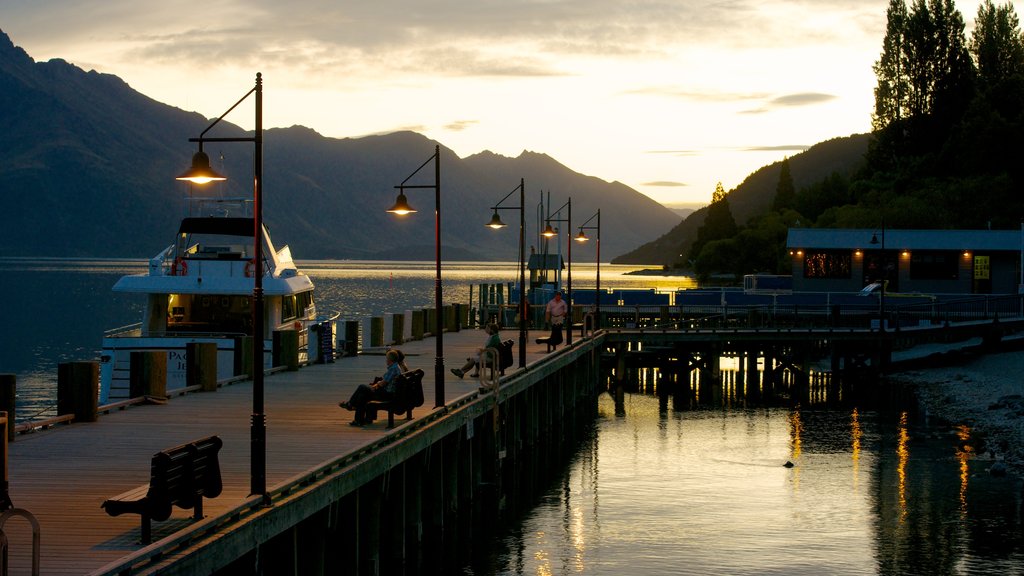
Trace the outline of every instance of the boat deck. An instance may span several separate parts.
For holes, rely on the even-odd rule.
[[[41,540],[41,575],[84,575],[139,549],[140,517],[134,513],[111,518],[100,506],[104,500],[148,482],[150,461],[155,452],[210,435],[217,435],[225,442],[219,454],[224,488],[220,497],[203,501],[205,515],[214,516],[240,505],[250,494],[250,426],[252,403],[251,380],[224,386],[214,393],[194,393],[173,397],[164,405],[139,405],[100,416],[96,423],[78,423],[21,435],[9,444],[8,462],[10,495],[15,507],[29,511],[39,521]],[[267,490],[310,469],[376,441],[388,433],[386,415],[364,429],[347,425],[353,414],[338,407],[360,383],[367,383],[385,370],[384,354],[365,354],[328,364],[307,366],[295,372],[278,372],[265,378],[265,400],[267,423]],[[487,338],[481,329],[444,334],[446,403],[478,390],[477,380],[456,378],[448,369],[460,366]],[[425,405],[414,410],[414,418],[432,412],[435,395],[433,372],[435,344],[433,337],[402,344],[410,369],[423,368]],[[31,574],[31,528],[25,519],[14,517],[3,528],[9,540],[9,574]],[[154,543],[191,522],[191,510],[174,509],[171,519],[152,523]],[[534,343],[535,337],[548,335],[539,331],[531,334],[527,348],[528,365],[546,354],[546,345]],[[518,342],[518,331],[505,329],[500,336]],[[515,364],[506,373],[516,370],[519,351],[514,348]],[[396,428],[405,420],[396,417]]]

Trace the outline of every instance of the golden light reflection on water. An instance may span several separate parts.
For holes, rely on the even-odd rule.
[[[967,491],[969,475],[969,468],[968,461],[974,454],[973,447],[968,443],[970,439],[971,431],[969,427],[965,425],[959,425],[956,429],[956,433],[960,442],[955,452],[959,465],[960,480],[959,499],[959,506],[962,514],[966,514],[967,510]]]
[[[909,441],[908,422],[908,415],[906,411],[900,413],[898,432],[897,457],[898,492],[899,516],[901,522],[905,520],[907,513],[906,487],[907,481],[907,466],[909,459],[909,452],[908,445]]]
[[[860,423],[858,410],[854,408],[851,414],[851,457],[853,465],[853,486],[855,490],[858,486],[859,468],[861,453],[861,443],[863,435],[863,431]]]
[[[803,424],[801,420],[801,415],[799,410],[794,410],[789,415],[789,420],[791,439],[791,461],[794,465],[792,469],[792,483],[795,492],[799,489],[800,477],[800,471],[799,460],[802,450]]]

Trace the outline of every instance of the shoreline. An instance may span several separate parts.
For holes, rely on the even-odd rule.
[[[890,379],[913,386],[917,393],[918,402],[926,418],[936,418],[955,426],[962,425],[969,427],[973,445],[978,449],[973,458],[977,462],[991,462],[984,470],[994,475],[1011,474],[1024,478],[1024,380],[1024,351],[1005,351],[977,355],[958,365],[908,370],[891,374]]]

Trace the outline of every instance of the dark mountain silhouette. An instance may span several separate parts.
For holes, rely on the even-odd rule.
[[[789,158],[790,166],[795,188],[799,190],[820,181],[834,173],[849,176],[862,166],[870,137],[867,133],[848,136],[825,141]],[[654,263],[668,265],[681,261],[688,252],[707,213],[706,207],[696,211],[667,233],[657,239],[612,260],[619,264],[641,264]],[[751,174],[738,186],[727,194],[734,220],[740,225],[769,209],[775,194],[782,165],[781,161],[761,168]]]
[[[195,144],[187,142],[208,127],[210,119],[160,103],[137,92],[115,76],[84,71],[60,59],[37,63],[0,31],[0,192],[7,212],[0,236],[0,256],[150,257],[172,242],[188,185],[172,180],[190,164]],[[347,139],[326,138],[309,128],[297,126],[264,131],[264,218],[278,247],[287,242],[297,259],[432,259],[434,254],[433,189],[409,190],[409,200],[420,212],[402,220],[384,212],[395,201],[396,185],[432,155],[435,142],[411,132]],[[463,159],[441,145],[442,256],[446,259],[514,260],[518,255],[517,212],[503,211],[500,215],[511,226],[497,233],[485,227],[494,204],[526,178],[527,246],[537,237],[537,206],[541,190],[549,190],[556,206],[573,197],[573,229],[601,207],[603,260],[625,252],[678,224],[678,215],[625,185],[578,174],[542,153],[524,152],[516,159],[485,152]],[[229,182],[193,193],[251,198],[252,145],[240,143],[205,144],[215,167],[230,176]],[[206,136],[226,137],[246,135],[228,116]],[[432,168],[427,167],[419,183],[432,183]],[[513,196],[502,206],[516,206],[519,199]],[[239,98],[249,87],[239,86]]]

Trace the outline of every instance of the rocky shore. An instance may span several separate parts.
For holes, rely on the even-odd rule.
[[[893,377],[916,388],[922,407],[930,418],[937,418],[955,425],[967,425],[979,449],[978,458],[992,459],[993,463],[988,469],[995,474],[1008,473],[1024,477],[1024,353],[1019,350],[973,356],[964,359],[964,363],[954,366],[941,366],[896,373]]]

